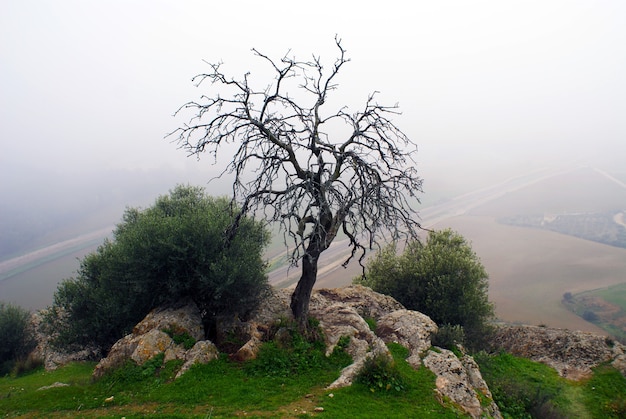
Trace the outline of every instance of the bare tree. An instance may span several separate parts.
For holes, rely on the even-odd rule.
[[[277,62],[253,48],[254,54],[269,65],[276,77],[265,89],[259,90],[252,87],[250,72],[237,79],[227,77],[220,69],[221,64],[211,64],[211,72],[194,77],[195,84],[210,81],[215,92],[199,101],[186,103],[178,110],[190,109],[195,113],[190,122],[172,133],[181,147],[194,156],[209,151],[216,159],[224,144],[236,144],[236,150],[223,174],[229,173],[233,178],[233,198],[240,206],[240,216],[246,213],[264,214],[268,221],[280,223],[286,245],[293,243],[290,255],[292,264],[296,266],[301,261],[302,273],[291,299],[291,309],[300,326],[306,328],[310,296],[316,280],[319,258],[341,230],[349,240],[351,253],[344,266],[359,252],[361,262],[366,252],[388,235],[393,239],[414,236],[420,226],[410,202],[419,202],[416,195],[421,189],[422,182],[413,165],[413,155],[418,149],[390,118],[398,113],[398,106],[380,106],[375,99],[376,92],[370,95],[361,111],[350,113],[346,107],[326,112],[327,97],[338,87],[334,79],[348,61],[340,39],[335,38],[339,55],[330,69],[325,70],[319,57],[314,57],[309,61],[301,61],[285,56]],[[228,234],[236,234],[236,224]]]

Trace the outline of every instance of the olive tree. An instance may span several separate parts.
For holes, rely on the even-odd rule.
[[[14,363],[21,358],[25,358],[30,350],[34,348],[34,339],[29,328],[29,324],[30,312],[22,307],[13,304],[0,301],[0,377],[10,371]]]
[[[352,112],[344,106],[330,107],[328,98],[337,88],[336,77],[349,61],[340,40],[335,38],[338,57],[327,69],[318,56],[304,61],[288,56],[275,60],[253,48],[254,55],[266,64],[275,77],[261,88],[256,87],[249,72],[236,79],[223,73],[220,64],[210,64],[210,71],[192,79],[199,85],[210,81],[209,92],[199,100],[185,103],[177,112],[192,112],[188,122],[170,134],[189,155],[212,154],[216,160],[234,144],[234,151],[228,154],[228,164],[222,175],[229,174],[233,180],[233,201],[240,205],[240,217],[250,213],[264,214],[267,220],[279,223],[293,265],[301,264],[301,275],[291,299],[291,310],[302,328],[306,328],[310,295],[317,278],[318,260],[340,232],[348,238],[351,251],[343,266],[358,254],[361,262],[366,251],[385,236],[393,238],[413,236],[419,227],[416,214],[412,207],[423,184],[414,167],[416,147],[391,119],[398,113],[398,106],[383,106],[376,101],[376,93],[370,94],[360,110]],[[238,234],[239,224],[235,222],[229,232],[231,238]]]
[[[216,315],[237,315],[243,318],[253,309],[267,286],[266,265],[262,257],[263,250],[270,237],[263,223],[250,218],[240,219],[241,234],[226,244],[223,233],[232,223],[236,213],[228,198],[208,197],[201,187],[179,186],[166,195],[160,197],[147,209],[129,208],[125,211],[122,222],[116,226],[112,240],[106,240],[96,251],[85,256],[81,261],[77,278],[63,281],[57,288],[49,318],[61,344],[69,347],[73,344],[92,345],[105,350],[125,334],[153,308],[185,299],[192,299],[200,308],[207,331]]]
[[[419,311],[429,316],[441,326],[461,326],[470,345],[476,346],[487,328],[488,323],[494,314],[494,308],[488,297],[488,275],[480,260],[464,237],[449,229],[438,231],[431,231],[425,243],[414,241],[408,243],[402,254],[398,254],[395,242],[390,244],[368,262],[365,276],[354,280],[377,291],[392,296],[409,309]]]

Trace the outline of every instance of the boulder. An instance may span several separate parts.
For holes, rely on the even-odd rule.
[[[358,313],[356,308],[344,302],[336,302],[332,299],[327,299],[323,293],[317,293],[312,296],[310,314],[319,320],[326,342],[326,354],[330,355],[338,343],[340,338],[346,336],[351,338],[346,350],[351,356],[354,362],[341,371],[340,377],[328,386],[329,389],[344,387],[351,385],[354,379],[367,359],[378,354],[382,353],[391,358],[391,356],[385,344],[370,328],[366,321]]]
[[[315,291],[316,294],[321,296],[330,301],[343,304],[351,307],[355,309],[359,315],[365,319],[371,318],[377,321],[382,317],[396,310],[404,309],[404,306],[390,296],[378,293],[367,287],[360,285],[352,285],[341,288],[327,289],[320,289]],[[311,300],[311,305],[315,306],[315,301]]]
[[[95,379],[102,377],[106,372],[117,368],[121,366],[129,359],[136,349],[138,342],[137,337],[132,334],[128,334],[114,344],[105,358],[101,359],[96,366],[92,375]]]
[[[195,343],[193,347],[188,351],[186,352],[184,358],[186,360],[174,378],[178,378],[190,369],[193,365],[200,364],[206,364],[219,357],[219,352],[216,346],[211,342],[207,340],[203,340]]]
[[[499,325],[496,330],[491,343],[491,350],[504,350],[514,355],[547,364],[556,370],[563,377],[574,380],[580,380],[590,376],[593,368],[605,362],[614,362],[617,368],[625,372],[620,360],[624,355],[624,346],[611,340],[604,336],[586,332],[534,326],[523,326]]]
[[[143,334],[136,336],[136,343],[135,348],[130,357],[136,364],[141,365],[155,356],[162,353],[165,353],[164,362],[175,359],[182,359],[184,355],[184,349],[181,345],[177,345],[169,335],[158,329],[152,329]]]
[[[140,322],[135,326],[132,333],[119,340],[114,344],[106,357],[100,360],[94,370],[93,377],[98,378],[102,376],[109,370],[120,367],[129,359],[140,365],[157,355],[163,353],[165,362],[178,359],[185,360],[183,373],[195,363],[216,358],[210,354],[217,354],[217,348],[210,342],[204,340],[204,330],[200,313],[196,305],[188,300],[176,305],[153,310]],[[189,350],[185,350],[182,344],[176,343],[170,335],[181,335],[186,334],[196,339],[196,344]],[[200,341],[205,343],[199,345]],[[179,372],[178,377],[183,374]]]
[[[101,359],[102,355],[100,350],[89,346],[72,351],[62,350],[53,345],[54,336],[51,336],[46,330],[43,320],[46,313],[45,309],[31,314],[28,324],[28,332],[34,339],[35,348],[30,353],[29,358],[34,360],[41,361],[47,371],[52,371],[71,362],[91,360],[96,360]]]
[[[142,321],[135,326],[132,333],[135,335],[142,335],[147,333],[152,330],[166,330],[173,334],[179,334],[177,335],[187,334],[192,337],[197,341],[204,339],[205,334],[200,312],[196,304],[190,300],[184,300],[173,306],[169,306],[152,310]]]
[[[435,322],[425,315],[419,312],[403,309],[392,312],[380,318],[377,323],[376,334],[383,339],[385,343],[395,342],[409,349],[409,356],[407,360],[412,367],[416,369],[421,365],[421,354],[431,347],[431,338],[433,334],[437,333],[438,328]]]
[[[436,391],[442,403],[446,398],[451,401],[462,410],[473,418],[479,418],[487,416],[498,418],[502,417],[496,405],[492,402],[489,408],[483,408],[471,380],[477,380],[476,373],[478,369],[473,370],[475,363],[472,367],[472,372],[468,375],[468,371],[463,363],[453,352],[445,349],[439,349],[436,351],[432,350],[428,351],[427,355],[423,360],[424,365],[432,371],[437,376],[436,381]],[[487,387],[481,376],[480,379],[483,382],[478,385]],[[473,379],[470,375],[474,375]]]

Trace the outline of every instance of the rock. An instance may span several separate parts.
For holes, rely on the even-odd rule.
[[[68,387],[69,385],[70,384],[60,382],[56,382],[50,385],[41,387],[37,389],[37,391],[41,391],[46,390],[53,388],[64,387]]]
[[[72,362],[100,359],[102,355],[100,350],[89,346],[73,351],[62,350],[55,347],[52,343],[54,339],[45,329],[45,325],[43,322],[43,318],[46,313],[45,309],[37,312],[32,313],[27,326],[30,334],[34,339],[34,348],[30,353],[29,358],[34,360],[41,361],[47,371],[51,371]]]
[[[172,346],[181,346],[175,344],[172,338],[164,332],[158,329],[153,329],[136,337],[136,346],[130,357],[134,361],[139,365],[143,365],[147,361],[151,359],[155,356],[164,352],[168,360],[177,359],[175,355],[181,353],[176,351],[172,354],[173,351]]]
[[[267,292],[257,308],[251,313],[248,321],[243,321],[236,317],[220,317],[216,319],[216,344],[221,351],[232,354],[231,358],[236,360],[243,361],[256,358],[260,346],[263,341],[273,338],[270,334],[276,324],[286,320],[294,320],[289,305],[291,290],[270,288]]]
[[[619,344],[615,344],[613,348],[614,350],[615,357],[611,363],[611,365],[622,373],[626,378],[626,346]]]
[[[367,287],[360,285],[351,285],[346,287],[330,289],[319,289],[314,292],[332,302],[342,303],[355,309],[359,315],[365,319],[371,318],[377,321],[382,317],[396,310],[404,309],[404,306],[390,296],[378,293]],[[315,305],[313,299],[310,304]]]
[[[190,300],[185,300],[173,306],[170,306],[153,310],[139,323],[135,327],[132,333],[135,335],[143,335],[154,329],[161,330],[166,330],[173,334],[178,335],[187,334],[195,339],[196,341],[203,340],[205,336],[204,327],[202,321],[201,314],[196,304]]]
[[[188,300],[176,305],[153,310],[140,322],[135,327],[132,333],[119,340],[114,344],[106,357],[100,360],[94,370],[93,377],[97,379],[104,375],[109,370],[120,367],[129,359],[141,365],[158,354],[164,353],[164,362],[178,359],[185,360],[186,370],[195,362],[199,362],[203,359],[215,359],[211,354],[217,354],[217,348],[211,348],[212,343],[204,340],[204,331],[200,313],[196,305]],[[180,344],[175,343],[171,336],[163,330],[175,335],[187,334],[197,340],[196,344],[188,351]],[[197,345],[203,341],[208,343]]]
[[[504,350],[514,355],[547,364],[556,370],[563,377],[573,380],[579,380],[589,377],[592,373],[592,368],[609,361],[615,362],[619,369],[624,373],[624,369],[621,365],[620,357],[624,352],[624,346],[616,342],[609,345],[611,341],[604,336],[580,331],[531,326],[501,326],[497,327],[491,343],[491,350]]]
[[[108,371],[122,366],[131,356],[134,352],[138,344],[138,338],[132,334],[129,334],[119,340],[114,344],[105,358],[101,359],[94,369],[93,376],[96,379],[101,377]]]
[[[258,356],[258,353],[263,342],[259,336],[252,336],[248,341],[231,356],[231,359],[242,362],[254,359]]]
[[[456,356],[453,352],[445,349],[441,349],[437,351],[430,350],[427,355],[423,360],[425,366],[431,370],[437,376],[436,381],[436,390],[442,402],[446,398],[448,399],[473,418],[480,418],[489,413],[492,417],[501,418],[500,413],[496,405],[492,402],[492,407],[485,412],[482,406],[471,381],[470,375],[461,361]],[[471,373],[475,374],[477,370],[477,365],[476,370]],[[476,375],[473,380],[477,380]]]
[[[490,400],[490,404],[482,409],[486,410],[490,417],[497,418],[502,418],[501,414],[497,405],[493,399],[493,396],[486,382],[483,378],[478,365],[472,356],[465,354],[460,360],[468,376],[470,385],[476,392],[480,393],[482,400]]]
[[[174,378],[178,378],[190,369],[193,365],[200,364],[206,364],[213,360],[217,359],[219,356],[219,352],[216,346],[211,342],[207,340],[203,340],[195,343],[193,347],[188,351],[186,353],[184,358],[186,360]]]
[[[385,343],[395,342],[409,349],[409,356],[407,360],[412,367],[416,369],[421,365],[421,354],[431,347],[431,338],[438,330],[437,324],[427,316],[419,312],[404,309],[394,311],[380,318],[377,325],[376,334],[383,339]]]
[[[289,289],[279,289],[271,288],[266,294],[259,305],[250,315],[250,321],[260,324],[269,325],[279,320],[294,319],[290,307],[291,295],[293,291]]]
[[[342,370],[340,377],[328,386],[329,389],[344,387],[351,385],[354,379],[362,367],[366,359],[381,353],[391,356],[383,341],[371,331],[366,321],[360,316],[355,308],[342,302],[337,303],[326,299],[323,294],[317,294],[312,298],[315,302],[310,310],[310,314],[318,319],[326,340],[326,354],[330,355],[341,337],[346,336],[351,338],[346,350],[353,358],[353,363]]]

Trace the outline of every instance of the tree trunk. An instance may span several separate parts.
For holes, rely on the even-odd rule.
[[[313,252],[309,252],[302,258],[302,276],[298,282],[295,290],[292,295],[290,307],[301,331],[306,333],[308,324],[309,303],[312,290],[317,278],[318,263],[320,252],[316,250]]]

